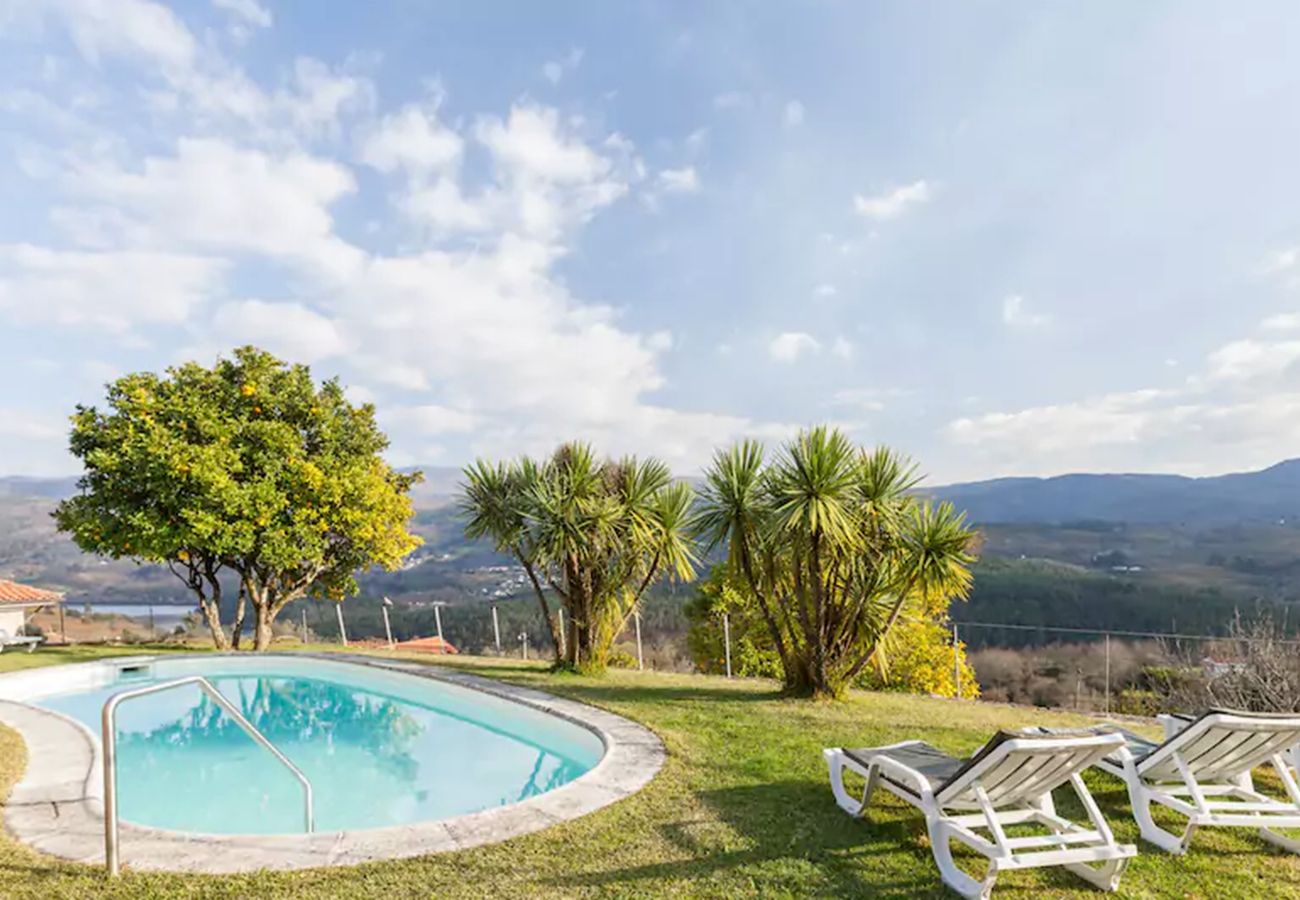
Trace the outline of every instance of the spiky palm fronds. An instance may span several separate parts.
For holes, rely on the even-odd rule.
[[[694,577],[696,563],[689,530],[693,494],[688,484],[674,481],[668,466],[659,460],[628,457],[615,461],[600,461],[587,443],[567,443],[542,463],[526,458],[510,465],[479,462],[466,469],[461,507],[470,537],[490,537],[499,548],[513,549],[530,572],[545,610],[541,584],[549,586],[567,610],[570,635],[555,642],[565,644],[569,662],[601,666],[610,646],[648,586],[665,575],[687,581]]]
[[[728,540],[730,567],[758,604],[785,666],[788,688],[835,695],[871,659],[883,667],[890,632],[901,615],[946,610],[948,600],[968,593],[974,534],[950,505],[931,506],[918,501],[914,491],[920,480],[913,462],[891,449],[858,450],[839,430],[819,427],[807,430],[782,447],[770,465],[765,465],[761,445],[747,441],[717,453],[706,476],[693,526],[710,548]]]

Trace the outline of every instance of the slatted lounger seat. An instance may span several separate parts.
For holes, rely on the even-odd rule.
[[[1088,731],[1076,733],[998,733],[968,760],[956,759],[921,741],[854,750],[833,747],[824,751],[836,802],[852,816],[863,814],[876,787],[881,787],[923,811],[932,848],[943,882],[967,898],[988,898],[1000,870],[1061,865],[1102,889],[1114,890],[1127,863],[1136,853],[1134,846],[1118,844],[1079,775],[1082,771],[1124,745],[1124,738],[1115,732]],[[1073,787],[1093,826],[1089,829],[1058,815],[1050,792],[1068,783]],[[950,841],[958,840],[989,860],[988,872],[982,882],[961,871],[952,860]],[[849,794],[842,781],[845,768],[867,779],[860,801]],[[1038,825],[1048,834],[1008,837],[1006,826]]]
[[[1166,739],[1159,744],[1125,732],[1126,745],[1100,761],[1097,766],[1125,781],[1142,837],[1160,848],[1176,854],[1184,853],[1198,827],[1254,827],[1265,840],[1290,851],[1300,853],[1300,842],[1277,833],[1271,828],[1300,828],[1300,790],[1287,758],[1295,759],[1300,739],[1300,714],[1265,714],[1215,709],[1194,718],[1165,717]],[[1267,763],[1274,767],[1288,797],[1282,801],[1255,791],[1251,771]],[[1152,802],[1170,809],[1189,820],[1181,837],[1159,827],[1151,817]]]

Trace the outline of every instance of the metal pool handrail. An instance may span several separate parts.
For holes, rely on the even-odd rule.
[[[106,863],[110,877],[118,875],[120,870],[118,813],[117,808],[117,770],[115,718],[117,707],[127,700],[192,684],[196,685],[214,702],[251,738],[271,753],[302,785],[304,796],[305,831],[310,833],[314,832],[314,807],[312,786],[308,778],[223,695],[205,677],[196,675],[125,691],[111,696],[102,709],[101,720],[102,724],[105,845]]]

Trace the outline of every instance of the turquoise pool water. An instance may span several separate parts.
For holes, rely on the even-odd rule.
[[[512,803],[565,784],[592,768],[604,752],[600,740],[586,729],[545,713],[473,691],[416,677],[341,664],[300,661],[273,664],[264,672],[222,672],[220,659],[202,668],[168,672],[161,662],[151,674],[81,692],[37,699],[36,704],[79,720],[98,735],[103,702],[124,689],[199,671],[312,780],[318,831],[373,828],[440,819]],[[119,806],[123,821],[190,832],[237,834],[297,833],[303,831],[302,792],[298,782],[193,685],[128,701],[118,708]]]

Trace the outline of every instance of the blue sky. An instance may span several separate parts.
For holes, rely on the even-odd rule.
[[[617,3],[272,3],[267,0],[193,0],[171,6],[139,0],[0,0],[0,345],[8,376],[0,385],[0,474],[60,474],[76,471],[64,448],[67,413],[100,397],[105,379],[255,343],[344,380],[355,399],[375,402],[398,464],[458,465],[473,457],[544,452],[563,438],[586,437],[607,452],[657,453],[686,473],[705,463],[714,447],[748,434],[774,443],[810,422],[834,421],[863,443],[889,442],[913,454],[936,481],[1085,470],[1208,473],[1257,467],[1300,454],[1300,68],[1300,8],[1290,3]]]

